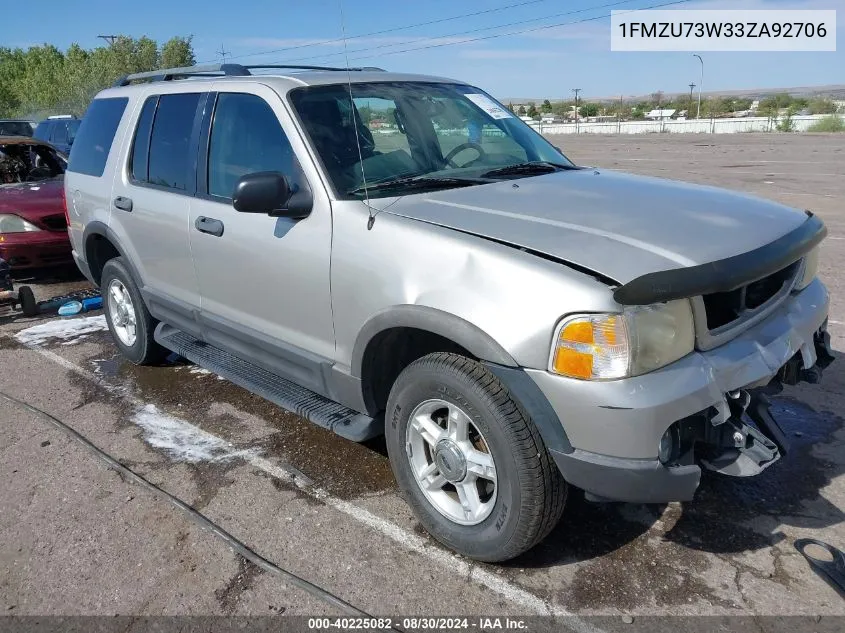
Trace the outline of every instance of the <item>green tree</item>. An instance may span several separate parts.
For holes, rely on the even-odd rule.
[[[808,105],[808,107],[810,114],[834,114],[837,110],[837,106],[832,100],[821,98],[811,99]]]
[[[552,112],[552,105],[549,99],[545,99],[542,103],[540,108],[541,112],[545,113],[549,113]]]
[[[586,103],[581,105],[579,109],[579,115],[582,117],[593,117],[598,115],[600,108],[599,104],[595,103]]]
[[[120,36],[110,45],[87,50],[74,43],[64,52],[51,45],[34,46],[26,50],[0,47],[0,117],[38,117],[59,113],[82,114],[90,101],[97,92],[110,85],[120,76],[128,73],[152,70],[165,66],[181,66],[193,64],[194,60],[190,37],[176,37],[168,41],[160,51],[156,42],[148,37],[134,38]]]
[[[525,116],[526,114],[526,109],[524,105],[520,105],[517,110],[517,114],[520,116]]]
[[[173,68],[178,67],[191,66],[195,64],[195,58],[192,46],[192,41],[193,35],[188,37],[174,37],[169,40],[162,46],[160,63],[162,68]]]
[[[538,111],[534,103],[532,102],[529,106],[527,110],[527,116],[532,117],[530,118],[534,119],[538,117]]]

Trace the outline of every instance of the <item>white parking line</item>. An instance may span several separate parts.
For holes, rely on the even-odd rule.
[[[580,633],[601,633],[599,629],[559,606],[548,602],[502,577],[431,544],[421,537],[352,503],[336,498],[323,489],[314,485],[297,471],[259,456],[252,456],[245,460],[250,465],[281,481],[298,486],[304,492],[328,506],[350,517],[394,541],[406,550],[418,553],[439,566],[465,576],[470,580],[500,595],[515,604],[535,614],[567,617],[562,622],[569,628]],[[149,404],[131,395],[123,388],[110,385],[95,374],[51,351],[35,345],[25,345],[29,349],[50,361],[102,387],[138,408]],[[207,431],[194,427],[200,432],[210,435]],[[194,426],[184,420],[186,426]]]

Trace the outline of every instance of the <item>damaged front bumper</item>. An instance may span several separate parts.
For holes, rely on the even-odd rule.
[[[833,359],[826,327],[829,298],[825,287],[817,280],[801,292],[793,296],[766,319],[717,349],[694,353],[662,369],[643,376],[619,381],[595,382],[575,381],[532,370],[526,370],[548,399],[564,427],[573,450],[551,453],[567,482],[584,489],[591,497],[609,500],[655,503],[690,500],[699,484],[702,467],[739,477],[757,474],[778,460],[788,449],[785,435],[769,412],[767,396],[780,390],[783,384],[818,381],[825,366]]]

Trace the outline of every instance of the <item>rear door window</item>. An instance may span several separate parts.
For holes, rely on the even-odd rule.
[[[199,101],[200,92],[160,95],[149,144],[148,183],[179,190],[186,190],[191,168],[194,164],[189,155],[191,135]]]
[[[125,97],[108,98],[95,99],[89,107],[76,135],[69,158],[68,171],[99,177],[103,175],[107,159],[119,124],[129,100]]]
[[[134,181],[143,183],[148,182],[148,158],[152,125],[158,101],[158,96],[148,97],[143,106],[138,121],[133,141],[130,168],[130,172]]]

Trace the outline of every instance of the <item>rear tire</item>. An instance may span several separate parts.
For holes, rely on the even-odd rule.
[[[386,413],[386,443],[394,473],[410,505],[426,530],[445,546],[473,559],[490,562],[509,560],[528,550],[545,537],[558,522],[566,500],[567,486],[549,455],[538,431],[525,412],[495,375],[478,362],[456,354],[438,353],[428,355],[410,364],[399,376],[391,390]]]
[[[18,288],[18,300],[21,306],[22,313],[27,317],[33,317],[39,315],[39,309],[32,290],[29,286],[22,286]]]
[[[154,341],[153,334],[158,322],[151,316],[135,283],[121,256],[108,260],[103,268],[100,286],[103,299],[103,308],[108,326],[117,347],[126,358],[135,364],[142,365],[160,364],[170,352]]]

